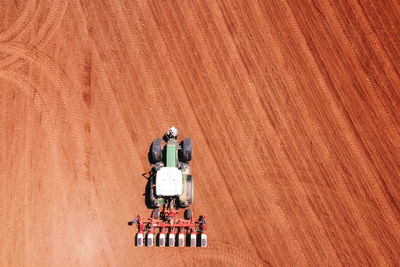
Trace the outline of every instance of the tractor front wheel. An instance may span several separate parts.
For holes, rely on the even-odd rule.
[[[151,147],[151,153],[153,162],[156,163],[162,161],[162,142],[163,142],[161,138],[156,138],[158,139],[154,139],[154,140]]]
[[[183,159],[182,159],[186,164],[186,162],[191,161],[192,157],[192,138],[184,138],[182,146],[182,153]]]

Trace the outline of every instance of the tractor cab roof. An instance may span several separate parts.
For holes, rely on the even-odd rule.
[[[182,195],[183,189],[182,173],[181,172],[178,168],[174,167],[163,167],[157,172],[156,177],[156,195],[161,196],[178,196]]]

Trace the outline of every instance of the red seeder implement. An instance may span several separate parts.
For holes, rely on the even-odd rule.
[[[200,246],[205,248],[207,245],[206,222],[206,215],[202,215],[199,219],[196,220],[192,218],[188,220],[179,218],[179,210],[174,209],[170,210],[165,209],[160,215],[158,210],[154,211],[151,218],[144,221],[142,215],[138,215],[135,219],[128,223],[131,225],[137,223],[138,227],[138,232],[136,238],[136,246],[143,246],[145,240],[145,236],[147,233],[146,240],[146,246],[153,246],[155,238],[158,230],[158,239],[156,239],[158,246],[162,247],[166,246],[167,236],[168,234],[168,246],[172,247],[176,246],[176,237],[178,238],[177,246],[181,247],[185,246],[185,238],[186,236],[186,245],[192,247]]]

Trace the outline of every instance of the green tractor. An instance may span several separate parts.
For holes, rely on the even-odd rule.
[[[193,179],[190,173],[190,167],[189,163],[192,158],[192,138],[186,138],[180,143],[178,143],[178,131],[175,127],[171,127],[167,132],[163,139],[157,138],[153,142],[149,153],[153,164],[153,169],[149,178],[147,196],[150,203],[148,203],[153,210],[151,218],[146,220],[140,214],[134,219],[128,223],[130,225],[137,224],[138,228],[138,232],[136,235],[136,246],[153,246],[156,238],[158,240],[157,245],[163,247],[167,245],[171,247],[177,246],[181,247],[185,246],[185,238],[187,246],[194,247],[198,246],[207,247],[207,215],[201,215],[198,219],[193,218],[192,209],[188,208],[193,205]],[[180,209],[186,209],[184,215],[184,219],[180,218],[179,213]]]
[[[152,176],[150,180],[150,203],[151,207],[157,209],[164,206],[167,201],[169,205],[173,205],[176,208],[187,208],[193,205],[193,179],[190,173],[190,167],[189,163],[192,158],[192,138],[184,138],[180,144],[178,141],[178,131],[175,127],[171,127],[166,133],[163,138],[156,138],[151,145],[151,155],[154,165],[154,169],[155,175]],[[191,209],[185,210],[185,219],[191,219],[192,213]],[[155,210],[155,214],[160,211]]]

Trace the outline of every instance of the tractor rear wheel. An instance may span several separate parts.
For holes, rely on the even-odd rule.
[[[186,183],[184,189],[185,191],[183,195],[179,199],[179,204],[181,208],[186,208],[193,205],[194,189],[194,187],[192,175],[187,175],[186,179]]]
[[[192,138],[184,138],[182,148],[183,162],[187,162],[191,160],[192,158]]]
[[[187,196],[188,206],[192,206],[193,204],[194,192],[194,188],[193,179],[192,175],[188,175],[187,178]]]
[[[163,142],[161,138],[155,138],[153,142],[151,148],[151,153],[153,162],[156,163],[162,161],[162,142]]]
[[[161,207],[164,203],[164,199],[157,196],[156,195],[155,181],[155,176],[153,176],[149,178],[148,187],[148,189],[146,189],[146,198],[148,197],[147,203],[149,203],[149,205],[147,205],[151,208],[157,208]]]
[[[187,209],[186,211],[185,209],[184,218],[187,220],[191,220],[192,218],[192,209]]]

